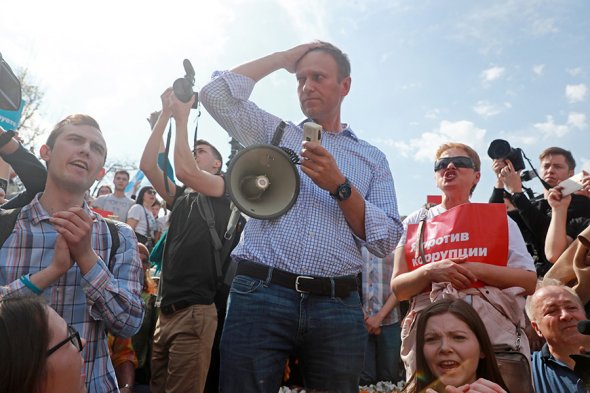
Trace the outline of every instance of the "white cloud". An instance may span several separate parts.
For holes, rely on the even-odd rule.
[[[547,34],[560,32],[559,30],[555,25],[555,21],[551,18],[540,18],[532,21],[530,28],[533,35],[538,36],[542,36]]]
[[[505,68],[503,67],[495,66],[482,71],[481,76],[485,83],[486,82],[490,82],[499,79],[503,76],[505,72]]]
[[[590,159],[586,158],[581,158],[581,169],[588,171],[590,171]]]
[[[487,119],[488,118],[496,115],[502,113],[506,109],[512,108],[511,102],[505,102],[502,106],[493,104],[485,100],[479,100],[473,108],[474,111],[481,116]]]
[[[584,101],[587,93],[587,87],[584,83],[576,85],[566,85],[565,93],[567,98],[570,103],[575,103]]]
[[[574,77],[582,75],[583,71],[581,67],[577,67],[569,69],[571,68],[566,69],[566,72],[570,75]]]
[[[586,115],[582,113],[572,112],[568,115],[567,125],[568,125],[575,128],[582,129],[586,128],[588,124],[586,122]]]
[[[545,66],[544,64],[539,64],[541,65],[534,65],[532,68],[533,73],[539,76],[543,75]]]
[[[568,134],[573,128],[580,129],[585,129],[588,125],[586,121],[586,115],[582,113],[570,112],[565,124],[557,124],[552,116],[548,115],[545,122],[534,124],[534,127],[543,133],[545,139],[549,138],[562,137]]]
[[[426,112],[425,117],[425,118],[432,119],[437,119],[440,113],[440,111],[438,108],[434,108]]]
[[[444,120],[440,122],[439,128],[431,131],[425,132],[417,138],[410,139],[409,141],[381,141],[388,145],[395,147],[404,157],[413,157],[418,161],[432,161],[437,148],[442,144],[451,141],[465,143],[477,150],[483,146],[486,130],[476,127],[474,123],[464,120],[453,122]]]

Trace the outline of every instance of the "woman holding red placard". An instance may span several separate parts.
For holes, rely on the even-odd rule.
[[[534,293],[536,282],[535,266],[516,223],[507,217],[504,208],[498,210],[494,204],[469,204],[471,195],[480,179],[480,160],[478,154],[469,146],[459,143],[445,143],[437,149],[434,168],[436,184],[443,194],[441,204],[428,209],[423,208],[409,215],[404,222],[404,233],[395,252],[394,269],[391,285],[393,291],[400,300],[411,300],[410,309],[402,324],[402,347],[401,354],[405,364],[408,378],[413,374],[415,364],[414,357],[415,330],[414,323],[421,310],[437,299],[444,298],[460,298],[465,300],[477,310],[486,323],[492,343],[520,351],[530,358],[528,342],[524,333],[524,295]],[[485,244],[471,242],[474,238],[484,239]],[[481,211],[481,217],[473,214]]]

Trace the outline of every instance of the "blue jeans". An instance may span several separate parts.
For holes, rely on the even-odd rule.
[[[365,364],[361,376],[361,383],[364,385],[374,384],[380,381],[390,381],[396,383],[400,379],[399,373],[401,338],[401,330],[399,322],[391,325],[381,326],[381,334],[377,335],[369,335],[365,358]]]
[[[363,366],[367,335],[359,295],[355,291],[345,298],[302,294],[288,288],[243,275],[235,277],[231,288],[226,319],[221,340],[221,358],[220,391],[229,393],[242,392],[263,392],[276,393],[281,386],[283,371],[289,355],[296,350],[300,360],[306,388],[334,392],[358,392],[359,377]]]

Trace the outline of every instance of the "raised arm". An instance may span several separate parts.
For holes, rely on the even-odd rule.
[[[171,109],[167,107],[164,101],[164,95],[171,89],[167,89],[161,96],[163,108],[156,120],[140,161],[140,168],[161,197],[166,201],[167,205],[172,206],[175,199],[176,191],[176,185],[166,176],[166,181],[168,184],[169,194],[166,190],[166,184],[164,180],[164,173],[158,165],[158,155],[164,152],[163,136],[167,124],[172,114]],[[156,116],[152,113],[150,124]]]
[[[13,137],[5,144],[0,149],[0,155],[5,162],[10,165],[19,177],[25,187],[25,191],[22,192],[2,206],[5,209],[20,207],[24,206],[32,200],[37,193],[43,191],[45,186],[47,171],[45,167],[31,152],[26,149]]]
[[[171,90],[167,90],[163,95],[163,99],[171,109],[175,121],[176,129],[174,156],[176,175],[183,184],[198,192],[209,196],[218,197],[224,194],[225,187],[223,178],[200,168],[198,164],[198,160],[193,156],[188,141],[188,131],[187,127],[190,110],[192,106],[193,100],[184,103],[177,99]],[[194,147],[199,155],[197,146]],[[219,162],[220,167],[223,163]]]
[[[275,71],[283,68],[291,73],[295,73],[295,67],[300,58],[313,48],[321,45],[318,43],[307,43],[295,47],[285,51],[277,52],[271,54],[263,57],[243,64],[232,69],[232,72],[246,76],[257,82],[261,79]]]
[[[544,249],[547,260],[554,264],[560,256],[566,249],[573,240],[567,236],[566,228],[567,224],[567,210],[571,200],[571,196],[569,195],[563,198],[559,188],[554,188],[549,191],[547,198],[547,200],[552,209],[552,213]]]

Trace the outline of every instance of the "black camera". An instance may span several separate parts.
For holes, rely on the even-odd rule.
[[[510,160],[513,166],[515,171],[523,170],[525,166],[521,148],[512,148],[508,142],[501,139],[497,139],[492,141],[488,149],[488,156],[493,159],[500,160]]]
[[[181,101],[185,103],[190,101],[191,97],[195,96],[195,100],[192,108],[196,109],[198,106],[198,95],[193,89],[195,82],[195,72],[193,67],[191,63],[188,59],[184,59],[183,64],[186,74],[185,76],[174,81],[173,86],[173,90],[176,97]]]
[[[0,52],[0,109],[11,111],[17,111],[21,104],[21,86],[19,81],[8,64],[3,59]]]

